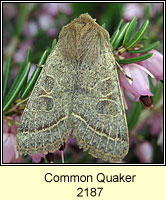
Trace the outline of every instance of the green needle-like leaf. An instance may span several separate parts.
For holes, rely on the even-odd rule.
[[[144,40],[145,41],[149,39],[149,37],[147,36],[143,36],[141,40],[143,41]]]
[[[159,44],[161,42],[158,41],[154,43],[153,43],[147,47],[142,49],[136,50],[128,50],[129,53],[137,53],[135,54],[140,53],[144,53],[151,50],[156,48]]]
[[[51,52],[55,46],[57,42],[57,40],[55,38],[52,43]]]
[[[133,58],[125,59],[120,59],[116,61],[120,64],[126,64],[135,63],[145,60],[149,58],[153,55],[153,53],[149,53],[147,54]]]
[[[102,26],[105,30],[105,24],[106,23],[102,24]]]
[[[119,33],[119,29],[117,29],[113,34],[110,40],[111,45],[114,43],[117,38],[117,37]]]
[[[153,100],[153,104],[156,104],[160,98],[163,90],[163,82],[162,84],[159,80],[157,87],[155,88],[154,95],[152,98]]]
[[[31,92],[34,85],[35,84],[38,77],[41,71],[42,67],[36,67],[36,68],[33,73],[24,90],[21,96],[21,99],[25,99],[29,94]],[[46,59],[48,55],[48,50],[45,50],[45,51],[42,56],[38,64],[39,66],[44,64]]]
[[[28,6],[24,3],[20,3],[19,5],[18,20],[17,25],[15,31],[15,36],[20,37],[20,36],[22,32],[22,31],[25,21],[26,18],[28,13]]]
[[[140,30],[139,31],[131,41],[126,45],[126,49],[128,49],[132,47],[141,40],[145,33],[147,29],[149,24],[149,20],[146,20],[143,24]]]
[[[26,53],[25,64],[26,66],[28,64],[30,55],[30,48],[28,48]]]
[[[25,63],[25,67],[28,63],[30,58],[30,48],[28,48],[26,54]],[[23,83],[25,84],[23,85],[21,93],[23,93],[27,80]],[[28,77],[27,76],[27,78],[28,78]]]
[[[3,89],[3,99],[6,93],[7,86],[9,73],[10,70],[11,56],[8,56],[8,57],[5,70],[4,76]]]
[[[114,43],[118,36],[120,31],[119,30],[123,22],[123,19],[121,20],[120,21],[116,30],[116,32],[115,30],[110,39],[111,46],[113,43]]]
[[[122,28],[119,33],[117,38],[113,44],[112,43],[113,49],[113,50],[117,48],[120,43],[122,39],[129,24],[130,23],[126,23]]]
[[[24,82],[25,82],[29,72],[31,65],[30,61],[27,66],[25,66],[23,73],[20,75],[15,85],[16,86],[12,88],[14,89],[9,93],[5,99],[5,101],[3,107],[3,112],[7,111],[7,110],[9,107],[14,101],[17,97],[24,84]]]
[[[149,75],[148,76],[150,88],[150,90],[154,95],[155,89],[155,87],[153,82],[153,78]]]
[[[120,29],[123,22],[123,19],[121,19],[117,27],[117,29]]]
[[[7,97],[11,92],[12,94],[12,92],[16,86],[17,83],[19,78],[23,72],[25,64],[25,62],[21,62],[16,76],[14,81],[8,92],[7,96],[5,96],[4,101],[5,102]]]
[[[137,16],[135,16],[130,23],[125,33],[125,35],[123,41],[123,45],[125,45],[129,40],[137,25]]]
[[[141,104],[137,102],[134,102],[129,114],[128,114],[127,118],[128,126],[129,131],[130,131],[134,128],[137,123],[139,119],[140,113],[141,115],[142,108]]]

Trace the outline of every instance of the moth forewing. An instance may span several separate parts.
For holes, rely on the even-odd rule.
[[[60,33],[58,42],[46,61],[45,70],[42,70],[41,74],[35,86],[25,109],[17,135],[17,148],[19,152],[28,154],[33,153],[54,151],[60,147],[67,139],[71,132],[79,145],[84,150],[88,150],[92,156],[111,162],[121,160],[127,154],[129,142],[127,125],[117,73],[115,66],[115,61],[109,40],[109,35],[107,31],[96,23],[88,14],[83,14],[69,24],[63,27]]]

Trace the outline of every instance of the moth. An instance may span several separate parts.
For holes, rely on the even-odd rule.
[[[63,27],[59,35],[59,39],[55,47],[48,57],[44,67],[36,83],[22,116],[20,125],[18,129],[16,139],[17,149],[20,154],[32,154],[40,152],[48,153],[53,152],[58,149],[64,144],[71,133],[73,138],[75,138],[80,148],[88,152],[94,157],[110,162],[114,162],[123,159],[128,152],[129,144],[128,130],[127,126],[125,113],[118,78],[115,60],[112,52],[109,33],[104,28],[97,24],[93,18],[88,14],[82,14],[67,25]]]

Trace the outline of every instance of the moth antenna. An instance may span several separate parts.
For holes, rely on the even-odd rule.
[[[133,78],[129,76],[119,64],[116,60],[116,65],[118,69],[122,72],[124,76],[127,76],[125,77],[130,80],[128,80],[131,86],[133,79]]]

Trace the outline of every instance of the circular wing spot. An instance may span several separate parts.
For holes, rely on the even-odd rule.
[[[40,97],[39,97],[34,100],[32,107],[34,110],[47,111],[53,110],[51,109],[54,107],[54,103],[53,98],[44,96]]]
[[[40,84],[43,89],[47,92],[51,92],[54,86],[54,81],[53,77],[47,75],[44,77],[43,78]]]
[[[116,116],[118,114],[119,110],[118,104],[114,101],[110,100],[101,100],[97,103],[96,107],[96,111],[98,114],[107,115]]]
[[[101,93],[104,97],[105,96],[109,93],[112,92],[113,94],[114,90],[118,87],[117,86],[116,82],[111,79],[107,79],[109,80],[102,81],[101,86]]]

